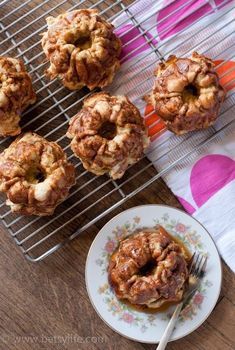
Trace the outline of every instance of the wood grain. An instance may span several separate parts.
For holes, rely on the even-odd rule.
[[[86,257],[91,243],[98,231],[111,217],[125,209],[136,205],[153,203],[166,204],[180,208],[181,206],[161,179],[142,192],[93,226],[68,245],[41,262],[34,264],[27,261],[4,228],[0,226],[0,349],[9,350],[49,350],[53,349],[80,350],[86,349],[93,350],[97,349],[118,350],[154,350],[155,346],[132,342],[116,334],[101,321],[90,304],[86,291],[84,275]],[[235,348],[234,326],[234,308],[235,298],[234,294],[235,282],[234,276],[227,266],[223,265],[223,285],[220,297],[214,311],[205,323],[197,330],[183,339],[169,344],[167,350],[231,350]],[[9,11],[20,4],[20,0],[11,0],[8,5]],[[40,1],[34,0],[28,6],[35,7]],[[66,1],[65,8],[76,2]],[[107,5],[114,1],[106,0]],[[26,10],[22,9],[21,17]],[[118,6],[113,10],[118,12]],[[51,0],[53,4],[59,2]],[[86,1],[90,5],[93,1]],[[90,220],[88,215],[85,220]],[[30,19],[34,19],[33,14]]]
[[[85,349],[121,349],[125,350],[138,349],[154,350],[156,346],[135,343],[116,334],[101,321],[90,304],[85,287],[84,272],[86,256],[90,245],[99,229],[111,216],[100,222],[68,245],[39,263],[29,263],[23,256],[5,230],[1,227],[0,242],[1,251],[0,258],[0,278],[1,282],[0,291],[0,348],[6,350],[20,350],[55,349]],[[233,293],[235,286],[235,281],[232,273],[224,264],[223,289],[218,303],[208,320],[197,330],[183,339],[168,345],[167,349],[172,350],[193,349],[208,350],[233,350],[235,345],[234,328],[234,298]],[[180,208],[179,204],[164,183],[160,180],[128,202],[112,215],[116,214],[122,210],[135,205],[153,203],[164,203]],[[86,337],[99,337],[104,342],[94,343],[88,339],[87,343],[74,342],[70,340],[71,336],[76,337],[81,341],[85,341]],[[50,343],[54,336],[67,337],[66,345]]]

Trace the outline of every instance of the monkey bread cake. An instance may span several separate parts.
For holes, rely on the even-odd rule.
[[[150,101],[158,114],[165,122],[167,128],[178,135],[194,130],[207,128],[213,124],[217,118],[222,103],[225,97],[225,92],[219,82],[219,78],[214,68],[214,64],[212,60],[193,51],[191,58],[178,58],[175,56],[170,56],[166,62],[160,64],[156,67],[155,74],[156,78],[152,92],[150,96]]]
[[[98,15],[98,11],[93,9],[81,9],[61,14],[57,17],[47,17],[48,30],[43,34],[42,41],[42,46],[50,65],[47,71],[47,75],[52,79],[59,76],[64,86],[71,90],[80,89],[85,86],[91,89],[98,87],[103,88],[112,82],[114,75],[120,66],[119,57],[121,50],[121,42],[113,31],[114,27]]]
[[[112,96],[104,91],[93,95],[85,99],[83,107],[81,111],[71,119],[67,135],[71,140],[71,148],[75,154],[82,162],[84,167],[98,176],[107,173],[114,179],[121,178],[125,172],[128,166],[137,162],[143,154],[144,149],[149,145],[149,139],[143,121],[138,109],[124,96]]]
[[[67,197],[70,188],[75,182],[75,170],[73,165],[67,161],[67,157],[61,147],[54,142],[50,142],[37,134],[29,132],[20,136],[6,149],[0,154],[0,191],[5,193],[7,197],[6,204],[10,206],[12,211],[24,215],[36,215],[40,216],[53,214],[57,205]]]
[[[19,134],[21,130],[19,123],[21,117],[21,113],[30,105],[36,101],[36,96],[32,86],[30,75],[26,71],[25,67],[22,61],[16,58],[4,57],[0,57],[0,136],[6,137],[7,136],[14,136]]]
[[[188,257],[185,250],[176,242],[172,238],[164,228],[160,226],[159,227],[150,229],[143,229],[121,241],[119,246],[110,259],[108,269],[108,275],[109,281],[117,297],[122,300],[126,300],[135,305],[151,309],[156,309],[167,303],[181,301],[188,276]]]

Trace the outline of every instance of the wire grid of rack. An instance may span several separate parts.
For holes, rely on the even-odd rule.
[[[0,32],[1,46],[0,54],[19,57],[23,59],[32,77],[35,90],[37,91],[37,102],[24,113],[22,120],[22,131],[32,130],[52,141],[57,141],[67,153],[69,158],[74,164],[76,168],[76,183],[65,202],[60,205],[52,217],[28,217],[13,215],[5,204],[5,197],[1,195],[0,210],[0,216],[4,225],[27,258],[32,261],[39,261],[75,237],[117,207],[146,187],[185,159],[189,159],[194,152],[205,146],[229,127],[233,120],[225,123],[218,131],[211,127],[204,138],[196,138],[193,142],[193,146],[188,150],[184,148],[185,141],[192,136],[178,138],[177,146],[173,141],[171,148],[164,152],[170,156],[171,152],[179,151],[170,165],[158,172],[146,156],[137,163],[129,168],[123,179],[115,181],[105,176],[97,177],[84,170],[79,160],[74,157],[69,147],[69,141],[65,136],[69,120],[81,107],[83,99],[90,93],[87,89],[82,92],[70,92],[61,86],[57,80],[47,81],[44,72],[47,64],[44,59],[40,44],[40,33],[46,30],[45,19],[48,15],[56,15],[64,11],[82,8],[97,8],[103,16],[111,21],[122,13],[126,13],[128,21],[139,31],[156,55],[156,60],[153,65],[164,59],[160,52],[161,42],[156,46],[153,39],[146,36],[146,32],[143,28],[143,21],[138,21],[131,11],[131,6],[139,1],[109,0],[90,1],[86,0],[75,1],[61,0],[46,0],[42,1],[34,0],[25,0],[21,2],[17,0],[5,0],[0,3]],[[224,115],[235,106],[234,89],[227,98],[227,102],[220,115]],[[0,141],[1,150],[7,147],[12,140],[6,139]],[[188,0],[174,11],[176,16],[178,11],[192,3],[192,0]],[[218,51],[218,56],[222,57],[227,48]],[[225,5],[228,1],[224,0],[217,8]],[[175,1],[170,1],[164,7],[168,6]],[[212,32],[208,40],[216,33]],[[212,45],[220,45],[219,41]],[[169,26],[163,30],[169,30]],[[173,134],[168,138],[174,138]],[[227,74],[231,73],[230,69]]]

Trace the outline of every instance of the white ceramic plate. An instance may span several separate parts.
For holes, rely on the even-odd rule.
[[[122,335],[130,339],[146,343],[157,343],[160,339],[171,315],[173,308],[166,310],[165,312],[150,314],[134,310],[118,300],[112,291],[108,283],[107,276],[107,269],[109,258],[117,246],[119,241],[130,234],[138,228],[145,227],[153,227],[157,224],[160,224],[174,236],[182,240],[191,252],[197,251],[208,255],[207,273],[202,281],[200,289],[191,302],[182,312],[176,327],[173,333],[171,340],[176,340],[189,334],[203,323],[214,308],[220,292],[222,275],[220,258],[214,243],[211,237],[202,225],[189,215],[180,210],[166,206],[154,205],[143,205],[126,210],[109,221],[100,231],[94,240],[90,248],[86,263],[86,284],[89,297],[95,309],[104,322],[117,332]]]

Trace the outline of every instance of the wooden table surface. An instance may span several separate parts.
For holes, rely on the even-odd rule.
[[[162,180],[160,180],[128,202],[120,209],[94,226],[88,231],[82,234],[68,245],[39,263],[30,263],[25,259],[8,234],[1,226],[0,231],[0,251],[0,346],[0,350],[37,350],[66,349],[71,350],[75,349],[126,350],[154,350],[156,346],[136,343],[118,335],[107,326],[98,316],[91,305],[86,292],[84,271],[86,258],[90,245],[98,231],[107,220],[122,209],[141,204],[156,203],[164,203],[180,208],[179,204]],[[231,271],[223,263],[223,282],[221,295],[214,310],[205,323],[190,335],[168,345],[167,350],[231,350],[235,348],[235,297],[234,293],[235,287],[235,279]],[[61,344],[64,338],[65,344]]]
[[[126,203],[120,208],[113,212],[69,244],[39,263],[31,263],[27,261],[4,228],[0,225],[0,350],[45,350],[60,349],[77,350],[90,349],[115,350],[119,349],[126,350],[154,350],[156,346],[136,343],[118,335],[102,322],[91,305],[86,292],[84,275],[86,258],[90,245],[98,231],[112,216],[123,210],[136,205],[153,203],[166,204],[180,208],[180,205],[161,179]],[[231,271],[223,263],[223,282],[221,295],[213,312],[203,325],[189,336],[168,345],[167,350],[230,350],[235,349],[235,293],[235,279]],[[9,1],[9,11],[21,1]],[[106,3],[112,3],[112,0],[106,0]],[[41,2],[35,0],[34,4]],[[93,0],[89,3],[97,3]]]

